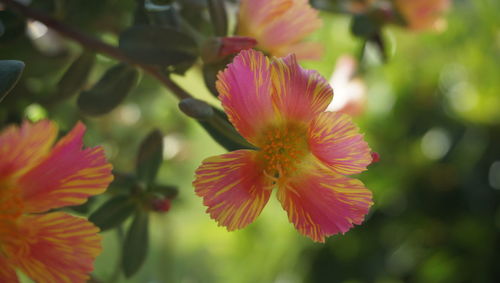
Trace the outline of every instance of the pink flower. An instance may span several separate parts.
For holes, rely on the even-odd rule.
[[[335,93],[335,99],[330,104],[327,109],[329,111],[335,111],[347,114],[351,116],[358,116],[364,112],[366,104],[366,87],[363,80],[355,76],[357,68],[357,62],[352,56],[344,55],[338,59],[334,72],[330,81],[331,84]]]
[[[210,216],[229,230],[241,229],[255,220],[269,199],[273,188],[277,187],[277,197],[288,214],[289,221],[293,223],[299,232],[318,242],[324,242],[326,236],[346,232],[355,224],[361,224],[372,203],[372,193],[358,180],[343,176],[363,172],[372,161],[370,149],[348,115],[324,111],[331,101],[333,94],[329,84],[317,72],[303,69],[299,66],[294,55],[270,60],[261,53],[253,50],[240,52],[224,72],[219,73],[217,87],[223,107],[232,123],[243,137],[256,146],[259,150],[239,150],[206,159],[196,171],[195,192],[201,196]]]
[[[296,54],[298,59],[320,59],[322,52],[322,46],[317,43],[312,43],[302,42],[303,39],[320,27],[322,23],[318,16],[318,11],[314,10],[309,4],[307,0],[242,0],[240,6],[237,35],[246,36],[255,38],[258,43],[257,47],[265,52],[278,57],[284,56],[292,53]]]
[[[443,17],[444,12],[448,10],[450,6],[450,0],[395,0],[394,4],[396,8],[402,15],[406,21],[409,28],[415,30],[430,30],[440,31],[446,28],[446,22]]]
[[[47,212],[53,209],[84,203],[90,196],[102,193],[112,180],[111,165],[106,161],[102,147],[82,149],[82,138],[85,128],[80,122],[69,133],[53,146],[58,130],[55,124],[47,120],[43,120],[34,124],[25,121],[20,128],[12,125],[0,133],[0,282],[18,282],[16,268],[39,283],[48,282],[86,282],[88,275],[93,269],[93,261],[101,250],[101,239],[98,234],[98,228],[86,220],[63,212]]]

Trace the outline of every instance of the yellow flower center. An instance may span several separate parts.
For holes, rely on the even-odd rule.
[[[264,174],[272,180],[273,185],[289,177],[295,173],[301,164],[308,150],[306,135],[307,134],[305,126],[294,124],[290,124],[279,127],[273,127],[265,130],[260,140],[262,163],[263,161]]]

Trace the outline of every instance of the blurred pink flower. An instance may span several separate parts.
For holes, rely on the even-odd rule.
[[[443,15],[449,8],[451,4],[451,0],[393,0],[395,7],[403,17],[410,29],[417,30],[430,30],[441,31],[446,28],[446,21],[443,17]]]
[[[296,54],[298,59],[320,59],[323,52],[322,46],[318,43],[307,42],[303,42],[304,38],[309,35],[317,29],[321,27],[322,23],[318,15],[318,11],[312,8],[307,0],[241,0],[238,23],[238,35],[251,37],[256,39],[258,43],[257,48],[273,56],[282,57],[292,53]]]
[[[357,63],[356,59],[348,55],[344,55],[338,59],[334,72],[330,80],[330,83],[334,92],[334,98],[326,110],[344,113],[352,116],[356,116],[360,115],[364,112],[367,100],[366,96],[367,92],[364,81],[360,78],[355,76],[357,69]]]
[[[372,203],[372,193],[358,180],[343,176],[361,173],[372,161],[370,148],[348,115],[325,111],[332,98],[332,90],[327,81],[314,71],[302,69],[298,64],[294,55],[269,60],[262,53],[252,50],[241,51],[218,77],[217,87],[222,105],[232,123],[242,136],[256,146],[258,150],[238,150],[206,159],[196,171],[196,178],[193,183],[196,193],[201,196],[210,216],[229,230],[241,229],[255,220],[269,200],[272,190],[277,186],[277,197],[288,214],[289,221],[293,223],[299,232],[315,241],[324,242],[326,236],[346,232],[356,224],[361,224]]]
[[[52,121],[44,120],[33,124],[25,121],[21,127],[13,126],[8,127],[0,133],[0,282],[18,282],[16,269],[20,270],[35,281],[40,283],[63,282],[86,282],[93,267],[93,262],[101,250],[101,238],[98,234],[99,229],[91,223],[83,218],[72,216],[64,212],[50,212],[51,210],[67,206],[83,204],[90,196],[102,193],[113,179],[111,172],[112,166],[107,162],[102,147],[82,149],[82,138],[86,127],[79,123],[65,136],[54,145],[58,131],[56,126]]]

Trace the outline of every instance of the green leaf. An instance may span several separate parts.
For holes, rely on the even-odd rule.
[[[148,223],[149,221],[147,212],[142,210],[137,210],[133,221],[127,233],[124,244],[123,249],[122,267],[126,277],[129,278],[139,270],[146,258],[149,242]]]
[[[0,60],[0,103],[4,99],[7,94],[12,90],[20,78],[25,66],[25,65],[22,61],[12,60]]]
[[[53,99],[60,101],[69,98],[74,95],[83,88],[94,65],[96,57],[94,53],[88,52],[84,52],[79,56],[77,57],[69,67],[61,78],[57,85],[57,93]]]
[[[204,120],[199,120],[199,122],[215,141],[225,148],[230,151],[241,149],[256,149],[256,147],[251,144],[244,138],[240,135],[234,127],[229,121],[227,115],[222,111],[213,107],[214,115],[210,119]]]
[[[370,38],[381,32],[381,24],[374,18],[369,15],[365,14],[359,14],[354,16],[351,25],[351,32],[355,35],[359,37],[366,38]]]
[[[208,0],[208,7],[212,24],[214,28],[215,34],[217,36],[227,36],[228,23],[227,14],[225,6],[224,0]]]
[[[180,110],[185,114],[190,117],[194,118],[198,120],[207,120],[213,117],[214,113],[214,108],[207,103],[201,100],[193,98],[187,98],[180,101],[179,106]]]
[[[134,26],[121,34],[119,42],[119,47],[129,56],[145,64],[155,65],[163,67],[172,66],[182,64],[191,66],[197,58],[199,52],[195,40],[189,36],[175,29],[169,27],[151,26]]]
[[[140,180],[148,184],[152,184],[155,179],[159,169],[163,160],[163,136],[160,131],[156,130],[148,135],[141,143],[137,157],[136,168],[137,175]]]
[[[118,64],[107,71],[92,89],[82,92],[79,97],[77,103],[81,111],[89,115],[101,115],[109,112],[119,105],[126,97],[129,92],[135,87],[139,79],[139,70],[124,64]]]
[[[176,186],[164,185],[154,184],[151,188],[150,192],[160,194],[165,197],[169,199],[171,199],[175,198],[178,194],[178,189]]]
[[[109,200],[99,207],[95,212],[90,215],[89,220],[97,226],[103,231],[113,228],[119,225],[125,221],[134,211],[137,205],[137,203],[127,195],[119,195]]]
[[[0,23],[0,37],[4,34],[5,30],[5,28],[1,20]]]

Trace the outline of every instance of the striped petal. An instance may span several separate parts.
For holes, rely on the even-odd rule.
[[[313,154],[326,165],[338,173],[345,175],[357,174],[365,170],[372,160],[371,155],[371,151],[367,143],[364,141],[363,136],[348,115],[334,112],[325,112],[318,115],[311,123],[309,129],[309,146]]]
[[[26,213],[46,211],[53,208],[57,208],[65,206],[82,204],[90,196],[102,193],[113,179],[111,172],[112,166],[106,160],[102,147],[88,148],[82,150],[82,139],[85,129],[84,124],[78,123],[73,130],[58,142],[51,152],[48,157],[18,180],[18,186],[22,191]]]
[[[270,71],[270,64],[268,60],[262,53],[252,50],[244,50],[234,58],[234,60],[223,72],[219,73],[216,85],[222,105],[232,123],[240,133],[244,137],[251,142],[255,141],[257,132],[268,123],[273,120],[274,112],[270,94],[271,90]]]
[[[5,129],[0,135],[0,179],[13,178],[20,176],[38,164],[43,157],[48,153],[57,135],[57,126],[48,120],[43,120],[33,124],[29,122],[25,121],[21,127],[11,126]]]
[[[322,23],[318,16],[318,12],[310,6],[307,0],[242,0],[240,6],[238,29],[238,34],[256,38],[258,42],[258,47],[268,53],[274,56],[285,56],[289,54],[288,46],[296,44],[317,29],[321,27]],[[305,59],[302,54],[297,54],[299,59]]]
[[[354,224],[360,225],[372,204],[372,194],[359,180],[347,178],[332,172],[321,169],[313,169],[307,174],[295,180],[290,181],[287,185],[279,188],[277,196],[283,207],[287,212],[289,220],[299,232],[317,242],[325,242],[325,237],[339,233],[344,233],[353,227]]]
[[[284,58],[275,59],[272,63],[272,78],[274,90],[274,97],[275,103],[286,120],[293,119],[291,120],[307,122],[311,120],[317,115],[325,110],[331,101],[333,96],[333,92],[328,82],[315,71],[311,70],[306,70],[299,66],[294,55],[290,55]]]
[[[286,56],[289,54],[294,54],[300,60],[320,60],[324,53],[324,49],[323,45],[315,42],[301,42],[292,44],[285,46],[277,52],[279,54],[275,56],[282,57]]]
[[[24,273],[38,283],[67,282],[85,282],[89,278],[88,274],[93,270],[93,262],[101,250],[101,238],[98,234],[98,228],[84,219],[71,216],[61,212],[56,212],[40,215],[20,217],[18,224],[19,237],[15,244],[11,244],[5,248],[10,261]]]
[[[0,253],[0,282],[6,282],[15,283],[19,282],[15,271],[13,266],[11,266],[11,265],[7,258],[2,255],[2,253]]]
[[[256,219],[269,199],[271,191],[266,189],[266,180],[259,165],[256,161],[256,152],[248,150],[240,150],[206,159],[196,171],[196,179],[193,183],[197,195],[203,198],[203,202],[212,219],[216,220],[220,226],[225,226],[229,231],[245,227]]]

